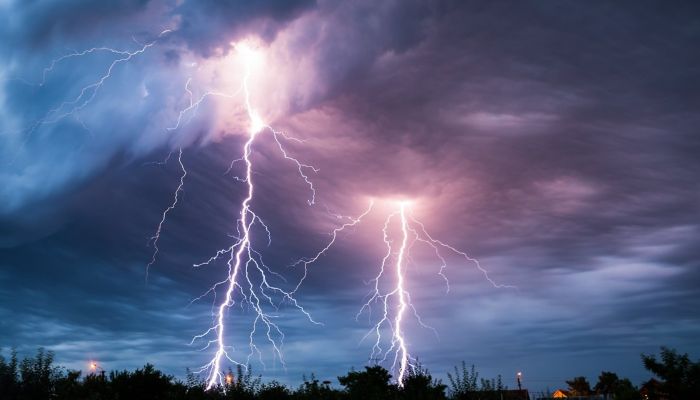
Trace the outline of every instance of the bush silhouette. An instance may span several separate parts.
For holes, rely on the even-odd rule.
[[[420,366],[410,369],[399,386],[391,381],[391,373],[381,366],[367,366],[361,371],[352,370],[337,379],[342,389],[333,388],[330,381],[321,382],[312,374],[295,390],[275,381],[263,383],[260,375],[253,375],[251,367],[237,366],[236,371],[227,370],[225,384],[206,390],[207,383],[202,377],[187,371],[185,381],[180,381],[149,364],[133,371],[124,370],[83,375],[81,371],[67,370],[54,364],[54,353],[39,348],[34,356],[19,360],[16,351],[12,350],[7,358],[0,352],[0,400],[229,400],[448,400],[494,400],[504,398],[521,398],[522,394],[517,391],[507,391],[499,377],[490,380],[481,378],[473,365],[469,369],[464,361],[449,374],[450,396],[445,395],[447,387]],[[692,362],[687,354],[678,354],[675,350],[662,348],[660,359],[653,355],[642,355],[644,366],[660,378],[644,385],[642,391],[651,400],[660,398],[681,399],[695,398],[700,391],[700,362]],[[615,373],[603,371],[598,378],[594,392],[619,400],[638,400],[641,393],[627,378],[620,379]],[[583,376],[566,382],[578,393],[585,394],[590,392],[590,385]]]
[[[364,371],[360,372],[354,371],[349,372],[347,375],[338,377],[339,383],[345,387],[349,399],[354,400],[380,400],[393,399],[397,397],[397,389],[396,385],[390,383],[391,376],[387,370],[380,366],[367,366]]]
[[[653,373],[663,380],[660,386],[662,391],[672,399],[685,399],[696,398],[700,390],[700,361],[696,362],[692,362],[687,354],[679,354],[673,349],[661,347],[661,358],[658,362],[654,355],[642,355],[642,360],[645,368]]]
[[[399,398],[407,400],[440,400],[447,399],[445,394],[446,386],[438,380],[434,380],[428,371],[419,365],[418,367],[410,370],[408,375],[403,380],[403,386],[399,391]]]

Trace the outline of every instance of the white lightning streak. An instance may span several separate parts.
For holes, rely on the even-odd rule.
[[[344,217],[350,219],[350,222],[345,223],[333,229],[331,233],[331,240],[320,250],[313,256],[309,258],[305,258],[298,260],[290,265],[290,267],[295,267],[299,265],[303,265],[304,271],[302,277],[294,289],[290,293],[295,294],[308,276],[308,267],[314,263],[330,249],[336,241],[338,234],[348,228],[353,227],[360,223],[365,216],[370,213],[374,204],[373,199],[366,210],[356,218],[350,217]],[[337,215],[333,215],[337,218],[344,218],[343,216]]]
[[[319,324],[293,297],[294,291],[288,292],[270,283],[268,273],[280,277],[265,264],[260,253],[253,246],[252,229],[257,223],[266,231],[268,244],[272,241],[270,230],[253,210],[251,206],[255,192],[252,153],[256,138],[263,132],[270,131],[284,159],[294,162],[299,173],[310,188],[312,195],[309,205],[313,204],[315,199],[315,190],[305,170],[319,171],[312,166],[304,163],[289,155],[280,140],[280,136],[288,140],[295,140],[265,124],[252,105],[249,81],[252,70],[251,61],[253,55],[248,48],[241,46],[236,48],[246,61],[246,69],[242,87],[245,105],[250,122],[247,139],[243,147],[243,156],[233,161],[228,171],[233,168],[235,162],[240,161],[245,164],[245,175],[237,180],[246,186],[246,195],[240,205],[236,224],[238,235],[230,246],[220,250],[206,261],[195,265],[197,267],[208,265],[227,253],[227,279],[216,283],[201,297],[209,293],[214,293],[216,303],[216,290],[221,286],[225,286],[225,294],[213,311],[213,325],[203,333],[192,338],[192,343],[201,340],[205,342],[205,349],[212,345],[217,348],[210,361],[197,371],[207,374],[207,389],[224,384],[223,364],[225,360],[237,365],[246,366],[254,354],[264,366],[262,353],[255,341],[259,326],[272,349],[274,358],[285,364],[282,352],[284,334],[273,320],[275,316],[268,313],[265,308],[269,306],[277,312],[278,306],[272,296],[281,298],[281,302],[288,302],[303,314],[311,323]],[[226,345],[226,313],[236,302],[236,296],[242,297],[241,304],[248,304],[254,312],[255,317],[248,338],[249,352],[245,363],[234,360],[230,353],[231,346]],[[176,127],[189,110],[195,109],[204,96],[197,102],[192,102],[192,95],[187,84],[186,89],[190,95],[190,106],[180,114]],[[204,95],[219,95],[212,91]]]
[[[395,370],[398,364],[397,380],[398,386],[403,386],[403,381],[408,369],[414,367],[403,333],[404,314],[408,306],[412,308],[415,315],[419,318],[416,310],[410,303],[410,295],[405,287],[404,271],[405,261],[408,257],[409,240],[408,235],[409,229],[406,217],[405,205],[401,203],[398,211],[390,214],[385,221],[382,232],[387,251],[382,260],[378,274],[373,280],[374,288],[369,299],[362,307],[356,316],[357,320],[366,309],[371,314],[371,305],[378,302],[382,310],[381,318],[367,333],[362,340],[371,335],[375,335],[376,339],[369,360],[377,360],[381,363],[385,362],[390,353],[394,354],[391,370]],[[394,287],[389,291],[384,293],[380,286],[383,277],[393,256],[395,260],[394,265],[396,279]],[[389,230],[393,217],[400,216],[401,239],[399,248],[394,257],[393,242],[390,238]],[[390,347],[384,351],[382,344],[382,331],[386,326],[391,332]],[[398,309],[393,319],[390,315],[391,311],[394,307]]]
[[[161,219],[154,234],[149,240],[149,244],[153,242],[154,251],[151,259],[146,268],[146,279],[148,279],[148,273],[150,268],[155,262],[159,252],[158,243],[163,225],[166,220],[167,214],[177,206],[179,192],[183,191],[184,183],[184,178],[188,174],[181,160],[182,150],[180,147],[178,161],[180,165],[182,172],[180,179],[180,184],[172,195],[173,199],[172,203],[163,211]],[[194,95],[190,88],[191,78],[188,78],[185,85],[185,89],[189,98],[189,105],[178,113],[178,117],[174,126],[165,129],[169,131],[177,130],[181,125],[183,119],[186,114],[191,113],[187,122],[191,121],[201,103],[209,96],[214,96],[232,98],[241,91],[240,90],[232,94],[215,91],[208,91],[203,94],[194,102]],[[170,158],[173,152],[170,152],[164,161],[160,162],[150,163],[151,164],[164,165]]]
[[[399,372],[397,378],[397,382],[402,386],[409,360],[408,352],[402,330],[403,315],[407,306],[406,302],[407,293],[404,287],[404,280],[403,265],[408,239],[408,235],[405,208],[405,204],[401,203],[400,207],[401,229],[402,235],[401,244],[397,258],[396,265],[396,273],[399,308],[395,318],[394,327],[394,337],[392,341],[397,343],[398,349],[394,362],[394,365],[399,358]]]
[[[44,125],[54,124],[70,116],[75,116],[78,121],[86,130],[92,134],[79,117],[78,112],[84,109],[93,101],[104,84],[111,76],[117,65],[128,62],[145,52],[152,47],[164,36],[171,32],[170,28],[160,32],[155,40],[145,44],[139,49],[132,51],[120,50],[107,47],[95,47],[78,52],[69,53],[52,60],[42,71],[42,80],[36,85],[40,87],[46,84],[47,76],[60,63],[71,58],[77,58],[100,52],[107,52],[118,56],[110,64],[102,75],[95,81],[81,88],[79,94],[71,100],[65,100],[59,105],[46,112],[43,116],[26,127],[22,128],[16,133],[25,135],[20,144],[22,149],[28,143],[33,133]],[[8,164],[14,164],[21,151],[17,151]]]
[[[111,62],[104,74],[99,77],[99,79],[83,87],[75,98],[63,102],[58,106],[50,110],[40,119],[33,124],[28,130],[29,134],[42,125],[55,123],[69,116],[73,115],[90,104],[104,84],[112,75],[113,70],[117,65],[131,61],[135,57],[139,56],[155,45],[159,39],[170,32],[170,30],[164,30],[158,35],[157,39],[145,44],[140,48],[134,51],[119,50],[106,47],[97,47],[82,51],[68,54],[55,59],[43,71],[42,80],[38,86],[43,86],[46,80],[47,74],[53,70],[57,64],[69,58],[85,56],[96,52],[103,51],[120,56]]]
[[[469,256],[467,253],[457,249],[452,246],[432,237],[427,231],[423,223],[422,223],[411,216],[411,220],[420,227],[421,232],[422,232],[428,240],[422,239],[421,241],[430,244],[435,250],[437,254],[438,250],[437,246],[445,248],[459,255],[469,262],[473,263],[482,274],[483,274],[484,278],[496,288],[500,288],[517,289],[517,286],[500,284],[493,280],[486,269],[482,267],[478,259]],[[445,277],[443,273],[445,267],[444,258],[440,257],[443,262],[443,265],[440,270],[439,274],[444,277]]]
[[[314,166],[301,162],[290,154],[285,147],[286,141],[303,142],[265,124],[252,104],[249,84],[253,51],[244,46],[237,46],[238,51],[246,60],[245,73],[241,87],[237,92],[231,94],[215,91],[206,91],[196,99],[191,87],[191,78],[184,84],[189,103],[178,114],[172,126],[166,127],[167,132],[176,130],[193,119],[203,101],[209,97],[219,97],[234,98],[243,90],[245,105],[250,125],[241,158],[231,163],[231,170],[236,161],[245,162],[245,177],[237,179],[246,185],[246,195],[239,206],[236,224],[238,235],[230,246],[220,250],[205,262],[195,266],[207,265],[227,254],[227,278],[214,284],[203,296],[213,292],[215,298],[212,307],[213,325],[203,333],[192,338],[192,343],[202,339],[206,344],[204,348],[215,345],[216,351],[210,362],[201,368],[199,372],[208,372],[207,389],[224,383],[222,370],[224,358],[237,365],[246,365],[236,361],[229,355],[230,347],[226,345],[226,317],[228,309],[241,297],[240,305],[247,304],[256,312],[249,336],[249,352],[246,364],[254,354],[258,355],[262,364],[262,354],[254,340],[260,328],[273,349],[273,356],[284,365],[282,354],[284,335],[273,319],[277,317],[266,311],[268,306],[277,311],[282,302],[287,302],[303,313],[310,322],[318,324],[293,296],[301,282],[290,293],[276,286],[267,279],[270,275],[285,280],[266,265],[261,254],[254,248],[252,232],[258,226],[266,231],[269,246],[272,240],[271,232],[265,223],[251,208],[254,197],[253,166],[253,146],[260,133],[269,131],[283,158],[295,165],[299,175],[308,187],[311,194],[308,204],[313,205],[316,200],[316,191],[308,172],[319,172]],[[153,40],[144,44],[137,42],[140,47],[132,51],[103,47],[96,47],[63,55],[53,60],[43,70],[39,86],[45,86],[50,75],[60,64],[70,59],[105,53],[111,56],[109,65],[98,72],[98,77],[81,88],[75,96],[69,95],[60,100],[40,118],[20,131],[25,134],[25,144],[31,134],[42,126],[55,123],[73,115],[84,128],[89,131],[80,117],[80,112],[93,102],[118,67],[140,56],[158,43],[171,30],[164,30]],[[148,243],[153,245],[154,250],[146,269],[147,280],[150,267],[156,262],[160,251],[159,242],[168,216],[178,205],[188,172],[182,160],[183,150],[180,146],[177,159],[182,173],[169,206],[163,210],[159,223]],[[318,259],[333,243],[338,232],[346,227],[359,223],[359,218],[334,231],[332,241],[313,259]],[[226,287],[225,295],[218,305],[216,297],[219,287]],[[171,157],[172,151],[166,160],[155,164],[165,164]],[[280,298],[280,304],[276,303],[275,298]]]
[[[190,88],[191,78],[188,78],[185,85],[185,90],[188,94],[189,98],[189,105],[178,113],[178,117],[174,126],[166,128],[169,131],[177,130],[180,126],[186,114],[190,113],[190,116],[187,122],[189,122],[194,116],[197,110],[201,104],[206,98],[211,96],[229,98],[235,98],[240,92],[242,88],[232,94],[216,91],[208,91],[204,93],[194,102],[194,95]]]
[[[184,181],[187,175],[187,171],[182,161],[182,156],[183,152],[182,148],[179,148],[178,157],[178,162],[182,172],[180,177],[179,184],[174,193],[172,203],[163,211],[161,219],[153,236],[149,239],[149,243],[152,243],[154,250],[150,261],[146,267],[146,280],[148,280],[148,275],[150,268],[156,261],[159,250],[158,244],[164,223],[169,212],[171,212],[177,206],[179,199],[179,194],[183,191],[184,185]],[[170,154],[169,154],[165,162],[170,158]]]
[[[217,335],[216,343],[218,344],[218,348],[212,361],[208,364],[211,368],[208,379],[207,390],[217,384],[223,385],[221,369],[221,363],[224,356],[235,363],[227,353],[224,343],[224,320],[225,310],[233,304],[233,292],[237,284],[237,278],[241,265],[242,254],[247,250],[250,244],[250,227],[248,220],[250,211],[249,206],[250,202],[253,198],[254,188],[252,181],[252,163],[250,159],[251,147],[255,137],[255,132],[251,132],[249,137],[244,146],[244,158],[246,166],[247,195],[241,205],[239,221],[239,225],[242,230],[242,240],[234,245],[239,247],[234,251],[233,247],[230,249],[231,255],[227,263],[229,269],[228,280],[229,284],[225,296],[218,309],[216,324],[213,328]],[[274,341],[272,341],[276,350],[278,349]]]
[[[405,314],[408,307],[413,311],[413,315],[420,326],[430,329],[437,334],[435,330],[423,322],[411,300],[411,296],[406,287],[406,265],[411,258],[410,253],[415,243],[420,242],[429,246],[441,263],[438,274],[444,279],[449,291],[449,282],[444,272],[448,262],[439,251],[442,247],[464,258],[475,265],[489,283],[496,288],[516,288],[515,286],[499,284],[489,277],[487,270],[482,267],[478,260],[459,250],[431,236],[427,231],[423,223],[414,218],[406,208],[406,203],[401,202],[396,211],[388,215],[383,226],[383,240],[387,250],[383,258],[377,275],[372,279],[373,287],[368,300],[361,308],[356,316],[357,320],[365,310],[371,319],[372,304],[379,304],[381,311],[381,317],[363,337],[362,341],[372,335],[375,339],[369,360],[381,363],[386,362],[388,357],[392,355],[391,371],[396,371],[396,382],[401,387],[410,369],[416,368],[415,360],[409,353],[405,333]],[[395,216],[400,220],[400,237],[398,249],[396,249],[389,230]],[[394,278],[389,290],[383,289],[382,281],[390,279],[391,275],[386,274],[389,263],[393,258]],[[387,328],[392,335],[388,342],[388,348],[384,349],[383,345],[385,341],[382,334]]]
[[[89,49],[78,52],[75,52],[63,55],[55,59],[53,59],[49,65],[43,69],[42,79],[38,86],[42,86],[46,83],[47,75],[52,72],[56,65],[67,59],[77,57],[81,57],[90,54],[98,52],[106,52],[117,55],[122,56],[128,56],[132,55],[127,51],[121,50],[117,50],[112,48],[106,47],[94,47]]]

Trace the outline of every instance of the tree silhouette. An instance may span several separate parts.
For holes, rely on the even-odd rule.
[[[260,389],[257,393],[256,399],[263,400],[280,400],[291,399],[292,395],[291,391],[286,387],[278,382],[274,381],[262,385]]]
[[[403,386],[399,391],[399,398],[407,400],[441,400],[446,399],[445,391],[447,387],[438,380],[434,380],[429,371],[421,366],[411,369],[403,381]]]
[[[450,385],[451,394],[454,399],[467,400],[474,398],[474,394],[478,389],[477,383],[479,374],[475,369],[475,365],[472,365],[470,370],[466,368],[466,363],[462,361],[460,370],[456,365],[454,368],[454,375],[448,372],[447,374]]]
[[[360,372],[354,371],[349,372],[347,375],[338,377],[339,383],[346,388],[346,392],[351,400],[384,400],[395,399],[397,394],[397,386],[390,383],[391,376],[387,370],[380,366],[367,366],[364,371]]]
[[[41,347],[34,358],[24,358],[20,364],[19,370],[21,382],[21,390],[23,398],[32,398],[43,399],[51,397],[55,390],[54,386],[55,378],[59,376],[60,372],[58,368],[53,366],[54,356],[53,352],[47,352]]]
[[[81,371],[69,370],[66,375],[57,379],[55,386],[56,392],[54,398],[58,400],[69,400],[83,398],[85,397],[85,388],[80,379],[81,375]]]
[[[594,387],[595,394],[602,394],[606,395],[615,393],[620,381],[619,377],[613,372],[602,371],[598,378],[598,381]]]
[[[606,399],[623,400],[636,400],[640,398],[638,390],[634,386],[628,378],[620,379],[616,373],[606,371],[602,371],[594,388],[595,394],[604,395]]]
[[[390,372],[380,366],[367,366],[361,371],[352,371],[337,378],[343,390],[331,387],[331,381],[320,382],[313,374],[295,390],[276,381],[263,383],[261,375],[254,376],[250,367],[238,366],[235,372],[229,369],[224,385],[216,385],[207,391],[207,383],[202,377],[188,371],[184,381],[180,381],[148,364],[139,369],[86,374],[54,365],[54,353],[40,348],[34,355],[20,360],[13,349],[7,358],[0,352],[0,400],[230,400],[448,400],[499,400],[524,396],[518,391],[509,391],[504,387],[500,375],[495,379],[481,379],[473,364],[469,369],[464,361],[448,375],[451,391],[449,397],[445,393],[447,387],[420,366],[409,370],[400,387],[392,383]],[[681,355],[670,349],[662,348],[659,360],[653,355],[643,355],[644,366],[664,381],[652,379],[638,391],[629,380],[609,371],[601,371],[594,391],[610,400],[640,400],[642,393],[648,400],[671,399],[675,400],[695,399],[700,391],[700,362],[692,362],[686,354]],[[567,382],[573,396],[587,396],[591,394],[590,386],[585,377],[579,376]]]
[[[5,358],[1,353],[0,356],[0,392],[8,399],[16,399],[20,393],[20,383],[18,369],[18,362],[16,350],[12,349],[9,362]]]
[[[261,387],[262,377],[258,376],[254,377],[252,373],[252,367],[248,366],[244,371],[243,365],[236,365],[236,372],[235,377],[230,368],[226,375],[230,381],[225,384],[224,390],[226,399],[247,400],[255,399],[257,394]]]
[[[304,375],[303,379],[303,383],[295,393],[295,400],[336,400],[344,398],[344,393],[341,392],[330,387],[330,381],[325,381],[320,384],[318,378],[317,380],[312,373],[310,381]]]
[[[460,368],[454,366],[454,375],[448,372],[447,374],[450,385],[450,390],[451,398],[455,400],[472,400],[476,399],[481,400],[497,400],[501,399],[503,391],[508,390],[503,384],[501,375],[493,379],[487,379],[479,378],[479,374],[473,364],[469,370],[463,360]],[[480,381],[480,386],[476,383]]]
[[[624,378],[619,381],[614,393],[613,400],[639,400],[641,399],[639,391],[632,383],[628,378]]]
[[[158,370],[151,364],[147,364],[141,369],[137,369],[133,372],[125,371],[110,372],[109,383],[115,397],[122,399],[145,400],[164,400],[172,398],[173,393],[171,393],[173,377],[165,374]]]
[[[591,390],[590,385],[586,378],[583,376],[573,378],[572,380],[567,380],[566,382],[569,387],[569,390],[573,396],[587,396],[591,394]]]
[[[673,349],[661,347],[661,359],[659,362],[654,355],[642,355],[643,365],[650,371],[663,380],[660,385],[662,390],[672,399],[686,399],[695,398],[700,392],[700,362],[692,362],[687,354],[680,355]]]

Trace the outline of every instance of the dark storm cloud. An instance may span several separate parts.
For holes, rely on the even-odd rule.
[[[263,2],[129,3],[105,18],[100,5],[72,3],[57,13],[34,3],[11,3],[15,21],[46,21],[45,25],[6,24],[3,33],[33,46],[67,40],[70,48],[84,48],[81,33],[107,26],[106,40],[123,41],[118,29],[155,34],[167,27],[177,28],[165,45],[116,75],[107,103],[97,103],[87,123],[94,138],[74,120],[41,131],[26,144],[33,152],[2,168],[2,250],[0,280],[2,323],[0,345],[49,345],[79,367],[85,348],[134,347],[141,353],[155,353],[179,375],[191,353],[185,342],[208,324],[208,299],[185,309],[187,302],[221,278],[222,265],[196,270],[189,267],[229,243],[241,188],[225,171],[241,149],[238,135],[216,142],[202,141],[217,114],[204,107],[201,120],[175,138],[153,133],[172,122],[174,113],[162,115],[163,98],[174,97],[171,111],[179,107],[186,77],[181,58],[188,48],[207,59],[218,59],[215,50],[249,34],[262,36],[270,47],[283,44],[305,67],[289,70],[312,75],[309,86],[295,84],[285,96],[291,111],[274,123],[308,140],[304,145],[289,144],[294,154],[321,168],[313,177],[320,198],[318,207],[307,206],[308,189],[268,142],[256,146],[258,196],[253,205],[274,232],[273,245],[263,251],[271,266],[294,281],[300,271],[285,268],[291,261],[319,250],[336,222],[323,208],[357,216],[366,206],[364,197],[420,197],[417,214],[436,236],[477,256],[498,281],[518,285],[518,290],[493,290],[470,264],[449,256],[450,293],[436,274],[437,262],[418,249],[412,286],[418,311],[441,335],[410,327],[411,347],[437,375],[463,359],[483,366],[486,376],[524,369],[535,387],[562,385],[564,379],[583,373],[592,378],[604,367],[632,377],[637,384],[644,376],[637,355],[665,344],[697,354],[700,215],[698,113],[700,100],[697,5],[664,3],[520,2]],[[284,309],[289,379],[294,381],[313,364],[328,378],[362,362],[369,343],[356,344],[369,327],[365,316],[353,321],[382,255],[380,228],[386,207],[379,206],[362,225],[341,234],[337,245],[315,266],[299,294],[300,300],[326,327],[316,327]],[[30,121],[83,82],[80,78],[105,60],[94,59],[72,71],[57,71],[57,83],[38,89],[13,79],[3,84],[3,132],[12,131],[13,117]],[[142,267],[151,257],[146,243],[177,183],[178,165],[171,159],[167,166],[143,166],[144,161],[163,159],[170,148],[183,144],[188,175],[179,206],[169,216],[160,246],[162,251],[146,286]],[[0,52],[13,55],[13,62],[0,65],[5,80],[24,68],[38,73],[62,47],[53,43],[50,57],[6,44]],[[110,368],[140,364],[138,353],[113,353]],[[90,17],[85,27],[75,27],[72,9]],[[17,141],[4,139],[3,160],[13,155]],[[144,14],[159,22],[158,29],[147,31]],[[326,360],[312,356],[317,348],[330,348]],[[48,334],[32,338],[38,328]],[[142,98],[141,82],[150,95]]]
[[[16,30],[16,36],[26,44],[34,46],[41,45],[58,36],[68,37],[80,35],[97,29],[105,24],[115,24],[145,10],[150,0],[129,0],[117,2],[95,2],[83,0],[71,0],[58,2],[28,1],[18,2],[12,13],[8,16]]]
[[[570,311],[584,306],[586,314],[549,311],[539,303],[528,310],[491,309],[502,316],[496,326],[507,323],[526,340],[510,340],[513,349],[544,346],[559,354],[585,349],[595,353],[601,341],[611,342],[610,347],[637,349],[626,358],[628,372],[639,375],[638,369],[631,368],[639,351],[653,351],[651,344],[670,340],[690,347],[698,325],[692,311],[698,306],[697,295],[697,231],[700,224],[697,149],[698,53],[689,51],[699,34],[692,7],[616,7],[577,3],[529,5],[515,5],[454,8],[437,19],[430,36],[411,51],[399,56],[389,54],[376,62],[366,77],[337,90],[341,95],[331,101],[331,117],[310,114],[291,122],[296,130],[320,121],[327,124],[316,133],[337,131],[366,137],[371,144],[355,149],[329,150],[327,168],[350,172],[333,189],[342,193],[362,191],[371,194],[426,195],[442,207],[429,207],[434,220],[452,221],[439,232],[479,256],[496,271],[503,267],[510,273],[500,276],[547,303],[563,302]],[[545,313],[556,321],[556,330],[534,317]]]
[[[316,6],[316,0],[265,0],[252,2],[232,0],[220,1],[213,0],[187,1],[173,11],[181,17],[179,33],[194,51],[207,55],[214,49],[225,49],[229,47],[229,43],[242,35],[258,35],[265,40],[270,41],[285,22],[294,19],[304,12]]]

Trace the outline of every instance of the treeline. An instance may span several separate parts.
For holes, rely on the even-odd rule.
[[[263,382],[262,377],[253,375],[250,368],[244,370],[240,365],[235,372],[230,370],[225,376],[223,385],[207,390],[205,381],[198,375],[188,372],[184,381],[177,379],[158,370],[150,364],[133,371],[104,371],[83,375],[81,371],[70,370],[54,365],[54,353],[40,348],[35,356],[18,360],[16,352],[12,351],[8,360],[0,352],[0,400],[7,400],[178,400],[376,400],[430,400],[467,399],[468,391],[474,386],[471,381],[463,383],[464,376],[451,376],[451,381],[460,387],[453,387],[451,398],[446,395],[448,387],[439,380],[434,379],[427,370],[420,367],[406,376],[401,387],[391,382],[392,378],[389,372],[381,366],[369,366],[360,371],[351,371],[337,380],[342,388],[333,388],[330,381],[320,381],[312,375],[303,379],[303,383],[297,388],[290,388],[276,381]],[[497,390],[505,389],[500,383],[500,376],[497,381],[482,380],[484,399],[500,399]]]
[[[14,350],[7,359],[0,351],[0,399],[5,400],[167,400],[396,400],[476,400],[527,399],[527,391],[511,390],[504,386],[500,376],[494,379],[481,379],[474,366],[468,369],[465,363],[448,375],[449,386],[436,379],[424,368],[418,368],[407,375],[400,386],[393,383],[389,372],[380,366],[369,366],[360,371],[352,371],[337,378],[340,388],[332,387],[330,381],[321,382],[312,375],[296,388],[291,388],[275,381],[267,382],[240,367],[227,373],[224,385],[206,391],[206,383],[201,377],[188,372],[184,381],[165,374],[148,363],[142,369],[92,373],[88,374],[54,365],[54,353],[39,349],[35,356],[19,360]],[[593,390],[585,377],[577,377],[567,382],[571,396],[588,396],[596,394],[615,400],[680,400],[700,398],[700,361],[692,363],[687,354],[678,354],[675,350],[662,348],[659,360],[653,355],[641,355],[644,366],[657,376],[637,389],[628,379],[619,379],[615,373],[603,372]]]
[[[582,399],[632,400],[681,400],[700,399],[700,361],[696,362],[691,361],[688,354],[679,354],[673,349],[662,347],[659,359],[654,355],[641,354],[642,362],[645,368],[657,377],[644,382],[638,389],[628,378],[619,378],[617,374],[605,370],[598,376],[598,381],[592,389],[585,376],[579,376],[567,381],[568,389],[563,393],[567,398]],[[535,397],[539,400],[545,400],[554,398],[552,392]]]

